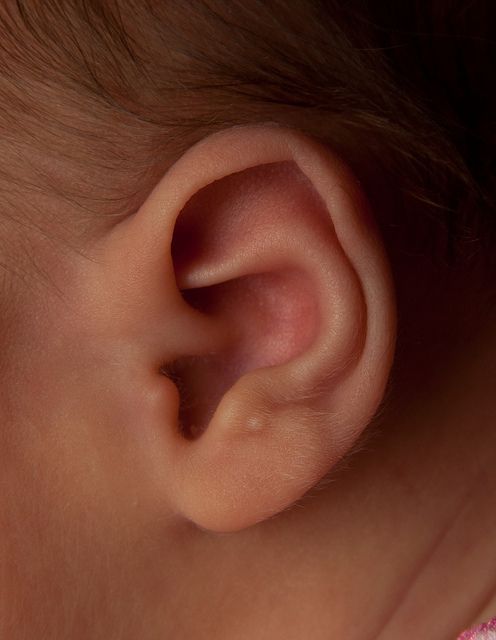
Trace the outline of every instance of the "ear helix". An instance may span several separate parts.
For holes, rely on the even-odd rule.
[[[354,176],[327,148],[302,135],[282,127],[243,127],[209,137],[190,150],[163,181],[174,192],[187,184],[191,192],[178,209],[171,247],[176,283],[186,305],[208,319],[226,339],[211,342],[211,349],[200,354],[176,348],[177,359],[169,372],[186,395],[178,414],[190,438],[170,438],[167,446],[171,491],[178,513],[206,529],[231,532],[283,511],[322,478],[354,443],[378,408],[386,385],[394,347],[394,300],[387,262],[364,197]],[[303,313],[297,302],[306,299],[306,307]],[[184,335],[184,345],[194,343]]]

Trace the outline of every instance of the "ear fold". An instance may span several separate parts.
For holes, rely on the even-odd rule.
[[[141,394],[147,384],[155,404],[141,413],[143,431],[160,435],[160,453],[150,454],[153,464],[164,466],[158,475],[166,486],[162,488],[174,510],[198,525],[216,531],[231,531],[246,527],[287,508],[325,475],[347,452],[371,420],[382,399],[392,359],[395,334],[394,300],[388,265],[363,194],[352,172],[328,149],[302,134],[274,125],[239,127],[209,136],[176,161],[134,217],[121,223],[101,246],[107,267],[100,276],[100,292],[108,301],[115,331],[125,343],[135,345],[126,357],[133,359],[131,370],[155,370],[154,376],[137,375]],[[122,383],[125,395],[138,393],[130,380]],[[105,316],[101,298],[93,308]]]

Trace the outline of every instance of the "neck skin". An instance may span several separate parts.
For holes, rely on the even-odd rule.
[[[463,629],[496,615],[496,432],[494,428],[496,375],[496,325],[493,316],[481,310],[489,305],[455,273],[450,284],[444,276],[433,282],[431,265],[422,268],[416,256],[414,270],[403,264],[401,290],[407,293],[399,299],[401,326],[398,359],[388,400],[370,437],[323,489],[310,495],[297,507],[268,522],[236,534],[218,536],[192,530],[183,542],[194,546],[197,559],[193,589],[188,585],[193,606],[207,613],[198,623],[200,629],[213,628],[213,638],[346,638],[350,640],[451,640]],[[212,588],[212,568],[218,576]]]

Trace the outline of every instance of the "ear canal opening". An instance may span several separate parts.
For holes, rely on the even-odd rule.
[[[198,438],[206,429],[223,395],[245,374],[252,370],[285,364],[303,352],[313,340],[316,332],[317,308],[304,275],[295,269],[286,268],[277,271],[252,274],[207,287],[182,290],[181,294],[188,305],[224,326],[229,337],[222,349],[207,354],[183,356],[163,366],[161,372],[172,380],[178,388],[180,401],[178,418],[181,432],[186,439]]]

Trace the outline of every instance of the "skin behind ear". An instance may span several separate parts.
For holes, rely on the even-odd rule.
[[[193,147],[172,166],[136,214],[116,226],[95,248],[95,267],[87,273],[80,300],[84,302],[85,325],[88,335],[100,335],[102,349],[116,353],[107,360],[120,362],[119,389],[108,406],[141,441],[157,483],[157,491],[177,514],[210,531],[234,531],[267,518],[290,506],[325,475],[344,456],[369,423],[382,399],[392,360],[395,335],[394,299],[387,261],[358,182],[348,168],[323,145],[294,131],[273,125],[238,127],[209,136]]]

